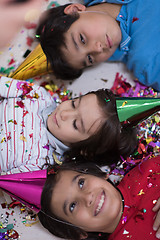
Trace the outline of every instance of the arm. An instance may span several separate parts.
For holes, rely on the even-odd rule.
[[[56,104],[54,101],[53,97],[42,87],[35,85],[29,83],[29,82],[18,80],[13,79],[2,76],[1,78],[0,76],[0,97],[5,98],[16,98],[24,96],[28,96],[30,99],[31,95],[33,97],[35,94],[36,92],[36,96],[40,99],[45,100],[46,104],[45,108],[46,107],[51,104],[54,104],[56,109]]]
[[[30,163],[31,164],[20,165],[19,167],[13,168],[10,170],[5,173],[7,174],[13,174],[25,172],[30,172],[35,171],[42,170],[42,165],[38,164]]]
[[[0,77],[0,97],[5,98],[12,98],[21,96],[23,94],[23,90],[20,86],[20,83],[26,83],[24,84],[28,85],[28,83],[23,81],[18,81],[11,78],[3,77],[4,76]]]
[[[153,226],[153,230],[156,231],[156,236],[159,240],[160,238],[160,197],[157,201],[157,202],[153,208],[152,210],[157,213],[156,216]]]
[[[129,69],[129,70],[133,71],[134,74],[141,83],[147,86],[153,87],[155,90],[160,91],[160,73],[159,69],[160,55],[159,49],[157,49],[157,53],[152,55],[150,58],[147,58],[147,56],[146,56],[146,60],[144,55],[141,57],[139,54],[139,59],[135,57],[133,63],[131,59],[130,63],[128,62],[127,61],[127,66]]]
[[[0,42],[0,48],[1,48],[7,45],[13,38],[14,37],[25,22],[31,21],[37,18],[38,18],[39,14],[40,14],[40,10],[43,0],[33,0],[27,1],[20,3],[14,3],[17,1],[9,0],[1,0],[0,3],[0,37],[1,35]]]
[[[108,3],[123,4],[127,4],[132,1],[134,0],[104,0],[106,1],[102,0],[84,0],[84,4],[88,7],[88,6],[97,5],[97,4],[107,2]]]

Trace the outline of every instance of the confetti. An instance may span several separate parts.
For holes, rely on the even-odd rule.
[[[157,200],[153,200],[153,204],[156,204],[157,202]]]
[[[25,142],[27,142],[26,138],[22,135],[20,136],[20,140],[21,140]]]
[[[160,154],[160,144],[159,140],[160,128],[160,124],[159,120],[160,118],[160,114],[158,111],[157,113],[140,122],[137,126],[137,130],[138,146],[134,153],[125,159],[121,158],[123,165],[122,164],[117,166],[113,165],[111,167],[110,171],[110,175],[117,176],[115,177],[119,176],[119,181],[121,180],[128,171],[138,164],[146,160],[151,157],[154,157]],[[122,77],[124,76],[119,73],[116,73],[115,80],[111,89],[113,93],[117,95],[119,97],[160,97],[160,93],[155,91],[153,88],[145,86],[137,81],[138,80],[134,80],[135,84],[136,85],[132,86],[128,83],[126,78]],[[151,184],[148,183],[148,187],[151,187]]]
[[[128,231],[124,229],[123,235],[124,234],[125,235],[130,233]]]
[[[32,138],[33,137],[33,133],[28,135],[30,136],[28,137]]]
[[[123,108],[127,103],[127,101],[124,101],[122,105]]]
[[[34,40],[32,37],[27,37],[26,39],[26,43],[29,47],[33,45],[32,44]]]
[[[49,145],[44,145],[43,148],[47,149],[48,151],[49,149]]]
[[[133,17],[132,22],[133,23],[138,20],[140,19],[136,17]]]
[[[13,64],[14,62],[15,64],[15,60],[12,58],[9,62],[8,64],[9,66]]]
[[[22,108],[24,108],[24,103],[22,101],[18,101],[16,102],[17,106],[18,106]]]
[[[139,196],[143,194],[145,194],[142,188],[137,195]]]
[[[6,209],[6,210],[2,215],[1,213],[0,230],[0,239],[5,240],[7,239],[10,240],[16,239],[17,240],[21,238],[20,234],[18,232],[19,223],[16,218],[17,216],[18,215],[21,220],[22,226],[31,227],[39,222],[38,219],[37,214],[25,207],[23,204],[16,200],[14,200],[8,204],[6,202],[2,203],[1,204],[1,205],[4,210]],[[16,207],[16,211],[12,210]],[[16,227],[16,231],[15,229]]]
[[[1,141],[2,144],[4,141],[6,141],[6,138],[4,136]]]

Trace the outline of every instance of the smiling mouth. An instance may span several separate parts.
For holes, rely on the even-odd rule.
[[[100,198],[99,202],[95,211],[95,216],[97,216],[100,212],[104,204],[105,198],[105,196],[104,191],[103,191]]]

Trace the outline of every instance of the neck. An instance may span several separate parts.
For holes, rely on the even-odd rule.
[[[103,3],[100,4],[89,7],[88,6],[86,10],[89,11],[103,12],[109,14],[111,16],[115,19],[116,19],[120,11],[121,7],[121,5],[119,4]]]

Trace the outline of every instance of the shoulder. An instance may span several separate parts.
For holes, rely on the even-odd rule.
[[[138,165],[130,171],[126,175],[123,180],[128,179],[132,181],[134,179],[139,179],[137,180],[143,179],[148,176],[155,174],[160,174],[160,156],[158,156],[153,158],[152,158],[144,161]]]
[[[127,4],[135,0],[84,0],[84,4],[87,6],[95,5],[106,2],[107,3],[122,4]]]

